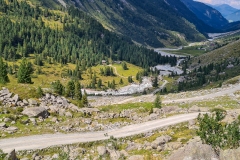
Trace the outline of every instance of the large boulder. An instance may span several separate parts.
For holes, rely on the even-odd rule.
[[[172,139],[170,136],[166,135],[164,136],[163,136],[156,138],[157,139],[152,142],[152,144],[156,143],[155,144],[158,146],[159,146],[163,145],[168,142]],[[153,145],[152,145],[152,146],[153,146]]]
[[[5,160],[18,160],[17,156],[16,155],[15,149],[14,149],[10,151],[4,159]]]
[[[107,152],[107,150],[105,146],[99,146],[97,147],[97,151],[100,157],[101,156],[102,156],[106,154]]]
[[[27,108],[22,112],[23,114],[28,116],[29,117],[40,117],[40,116],[44,118],[47,118],[49,114],[47,110],[43,107],[30,107],[32,108]]]
[[[202,142],[198,142],[192,141],[193,142],[189,142],[186,146],[175,151],[168,159],[169,160],[204,160],[217,160],[219,159],[213,148],[209,145],[205,144],[202,144]]]

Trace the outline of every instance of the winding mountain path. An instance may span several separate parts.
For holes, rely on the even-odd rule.
[[[4,139],[0,140],[0,147],[4,152],[8,152],[14,149],[18,151],[21,150],[39,149],[46,148],[52,146],[77,143],[86,142],[96,141],[101,140],[105,140],[109,138],[111,136],[113,136],[117,138],[130,136],[142,133],[144,133],[164,127],[184,122],[197,118],[197,117],[199,113],[189,113],[191,114],[186,114],[178,115],[162,119],[160,119],[143,123],[126,126],[118,129],[106,131],[92,132],[82,133],[60,134],[52,134],[38,135],[30,136],[15,138]],[[106,136],[106,132],[107,134],[109,136]]]

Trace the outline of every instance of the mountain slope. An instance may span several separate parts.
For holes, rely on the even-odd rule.
[[[5,60],[14,61],[23,57],[28,57],[33,53],[36,60],[36,63],[40,65],[43,60],[49,60],[50,63],[53,62],[64,64],[70,63],[77,64],[84,70],[89,67],[101,64],[101,61],[110,59],[115,60],[123,60],[144,67],[154,66],[162,62],[167,63],[171,60],[176,61],[174,57],[170,58],[166,58],[158,54],[152,50],[149,50],[143,47],[139,47],[133,44],[130,39],[127,38],[108,31],[98,22],[78,9],[70,6],[67,11],[55,10],[50,10],[46,8],[35,6],[24,1],[20,2],[16,0],[6,3],[5,0],[0,0],[0,56],[4,57]]]
[[[230,22],[239,21],[240,21],[240,10],[237,10],[237,11],[229,15],[225,16],[227,20],[228,19]]]
[[[214,27],[215,28],[219,28],[219,29],[224,26],[228,24],[228,21],[222,16],[220,12],[205,4],[200,2],[198,2],[191,0],[181,0],[196,16],[210,26]]]
[[[223,4],[219,5],[212,5],[210,6],[218,10],[224,17],[233,13],[239,10],[237,9],[232,7],[226,4]]]
[[[130,37],[135,41],[139,43],[149,45],[155,47],[160,47],[164,45],[182,45],[186,41],[200,41],[206,38],[198,31],[200,31],[203,33],[210,32],[214,32],[215,30],[205,24],[201,21],[179,0],[175,1],[171,0],[126,0],[98,0],[90,1],[84,0],[80,1],[76,0],[66,1],[69,4],[73,4],[89,14],[103,24],[107,28],[111,30]]]

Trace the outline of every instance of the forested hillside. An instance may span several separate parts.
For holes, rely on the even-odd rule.
[[[95,20],[84,13],[72,7],[65,11],[57,10],[51,10],[37,6],[34,6],[29,2],[13,0],[8,3],[4,0],[0,0],[0,51],[0,55],[4,57],[5,60],[14,61],[22,57],[28,57],[29,54],[35,54],[36,64],[41,65],[43,60],[47,60],[49,62],[57,62],[62,64],[71,63],[77,64],[83,71],[87,67],[93,66],[101,63],[102,60],[108,60],[109,58],[113,60],[124,60],[142,67],[154,66],[159,63],[166,63],[172,61],[176,61],[176,57],[164,57],[152,51],[142,47],[138,47],[132,43],[130,39],[114,34],[103,28],[102,25]]]
[[[83,0],[81,1],[66,1],[69,5],[73,4],[89,14],[103,24],[107,28],[118,33],[129,36],[131,38],[135,41],[142,44],[149,45],[155,47],[159,47],[172,45],[176,46],[184,44],[187,41],[200,41],[206,38],[200,33],[212,32],[216,31],[214,29],[208,26],[201,21],[179,0],[175,1],[167,0],[168,1],[160,0],[129,0],[125,1],[121,0],[97,0],[91,1]]]

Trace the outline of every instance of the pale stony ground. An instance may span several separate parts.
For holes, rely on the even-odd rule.
[[[172,103],[177,102],[177,103],[193,101],[200,101],[209,99],[212,100],[217,97],[226,96],[228,96],[236,99],[238,97],[234,94],[240,90],[240,85],[238,82],[237,84],[231,85],[226,85],[220,88],[216,88],[212,89],[197,91],[183,92],[174,94],[170,94],[162,96],[163,103]],[[128,103],[147,102],[153,102],[155,98],[155,95],[149,94],[151,95],[145,95],[139,96],[133,97],[135,96],[97,96],[89,97],[90,103],[91,105],[95,107],[107,105],[120,104]]]

